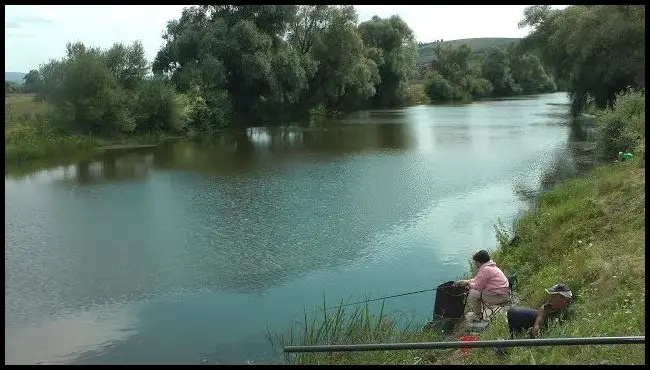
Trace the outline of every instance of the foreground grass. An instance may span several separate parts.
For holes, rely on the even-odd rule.
[[[563,325],[551,325],[547,331],[539,333],[541,338],[645,335],[645,171],[643,159],[601,166],[587,176],[562,183],[540,197],[537,209],[519,220],[515,231],[521,242],[509,247],[506,242],[512,236],[500,228],[497,233],[502,247],[491,254],[504,271],[518,272],[517,290],[520,303],[527,307],[539,307],[547,297],[544,289],[558,282],[568,283],[576,296],[575,315]],[[473,349],[468,357],[459,355],[458,350],[359,352],[299,355],[287,361],[302,364],[607,364],[645,364],[645,345],[591,345],[511,348],[507,356],[498,356],[490,349]],[[445,340],[434,334],[419,331],[425,321],[402,330],[381,312],[378,317],[371,315],[367,308],[357,309],[350,314],[341,311],[310,323],[306,317],[301,329],[292,328],[290,335],[277,337],[276,342],[284,345],[339,344],[434,341]],[[505,317],[499,316],[481,335],[481,339],[506,339],[508,335]]]
[[[51,122],[53,110],[47,103],[36,101],[31,94],[12,94],[5,97],[5,164],[23,164],[29,161],[50,159],[64,155],[71,155],[91,149],[110,145],[139,144],[156,144],[167,137],[161,134],[131,135],[120,137],[105,138],[85,135],[74,135],[64,134],[55,130]]]
[[[440,335],[431,331],[421,332],[426,320],[422,322],[393,314],[385,315],[382,307],[378,315],[371,313],[367,302],[364,306],[343,307],[339,306],[335,311],[328,311],[324,309],[316,316],[305,315],[303,323],[292,326],[286,333],[278,334],[267,334],[277,351],[282,352],[282,346],[299,345],[356,344],[398,342],[428,342],[442,340]],[[381,351],[357,352],[283,354],[285,362],[291,364],[429,364],[436,360],[433,356],[441,354],[423,350],[410,350],[406,351]]]

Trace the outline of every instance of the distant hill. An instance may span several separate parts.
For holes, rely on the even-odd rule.
[[[5,72],[5,81],[17,82],[18,83],[24,83],[23,78],[26,74],[27,73],[15,72]]]
[[[520,40],[520,38],[471,38],[465,39],[443,41],[440,45],[445,46],[450,45],[455,47],[466,44],[475,52],[473,53],[482,54],[486,50],[493,47],[497,47],[506,48]],[[434,49],[439,43],[431,42],[433,43],[421,44],[419,47],[419,57],[420,63],[427,63],[433,61],[435,58],[434,53]]]

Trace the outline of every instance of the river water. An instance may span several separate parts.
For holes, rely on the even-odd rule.
[[[267,326],[273,332],[286,330],[293,321],[301,321],[304,311],[322,307],[324,297],[331,304],[431,288],[466,273],[472,252],[496,247],[493,225],[500,219],[508,226],[527,207],[526,197],[559,172],[576,167],[574,141],[579,140],[568,125],[567,95],[561,93],[525,98],[451,106],[418,106],[399,110],[363,111],[319,128],[259,128],[197,140],[169,142],[154,148],[110,151],[54,167],[5,171],[5,363],[181,364],[268,363],[278,359],[266,337]],[[386,310],[416,317],[424,323],[432,312],[432,292],[386,300]]]

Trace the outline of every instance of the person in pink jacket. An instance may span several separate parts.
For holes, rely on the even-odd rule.
[[[472,279],[455,281],[455,285],[468,287],[469,291],[467,299],[467,307],[475,314],[477,319],[482,319],[482,301],[492,305],[504,304],[509,299],[509,282],[503,271],[496,266],[495,262],[490,259],[489,253],[485,250],[482,250],[473,255],[472,259],[474,264],[477,268],[477,273]]]

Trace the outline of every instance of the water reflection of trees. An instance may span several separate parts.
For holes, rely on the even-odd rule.
[[[133,151],[110,151],[99,158],[88,160],[82,160],[73,166],[74,171],[69,171],[64,174],[62,180],[67,181],[71,180],[83,184],[87,184],[119,181],[139,180],[147,178],[151,173],[154,157],[152,153]]]
[[[596,151],[595,138],[595,121],[583,118],[572,120],[569,124],[569,131],[567,145],[554,153],[553,160],[541,177],[540,187],[535,189],[527,187],[518,187],[515,191],[517,195],[531,205],[535,204],[539,194],[550,189],[561,182],[574,177],[584,175],[590,171],[603,160],[598,155]]]
[[[154,168],[185,171],[206,171],[220,173],[244,173],[282,164],[286,161],[317,157],[326,158],[340,157],[375,149],[406,149],[413,145],[415,141],[405,124],[408,119],[403,111],[361,111],[351,119],[328,123],[321,127],[304,128],[300,127],[251,128],[243,132],[226,132],[193,140],[166,142],[154,148],[137,148],[110,150],[103,153],[89,153],[78,160],[70,159],[41,164],[41,168],[29,167],[5,168],[6,177],[17,179],[31,176],[37,173],[46,173],[54,179],[89,184],[116,181],[141,180],[147,178]]]
[[[388,179],[366,176],[368,163],[364,158],[357,158],[342,166],[337,162],[323,162],[317,167],[293,167],[266,172],[263,177],[253,176],[243,179],[233,176],[224,176],[222,181],[212,181],[220,172],[213,172],[209,179],[201,177],[181,177],[174,182],[184,192],[183,201],[179,199],[173,207],[173,226],[184,235],[177,238],[191,253],[181,256],[176,262],[193,268],[202,281],[183,281],[190,286],[194,284],[244,292],[263,291],[283,280],[311,272],[314,268],[325,269],[360,258],[377,230],[387,230],[400,219],[404,219],[426,205],[428,184],[425,174],[408,172],[413,168],[401,168],[399,159],[383,161],[379,170],[387,169],[396,171],[396,176]],[[321,131],[311,135],[302,135],[303,141],[320,137],[333,140],[344,137],[338,131],[331,134]],[[383,192],[385,188],[393,189],[391,193]],[[273,147],[273,143],[266,143],[266,148]],[[160,213],[170,214],[171,209]]]
[[[451,106],[437,112],[438,117],[434,117],[432,127],[434,134],[435,144],[443,146],[458,146],[465,147],[471,141],[472,119],[470,111],[471,107],[455,107]]]
[[[261,169],[266,169],[286,164],[287,161],[300,160],[317,157],[326,158],[340,157],[375,149],[405,149],[411,142],[403,125],[378,125],[339,125],[321,129],[275,128],[253,128],[241,133],[219,135],[194,141],[180,141],[162,145],[155,153],[154,163],[156,168],[190,171],[207,171],[215,173],[245,173]]]
[[[74,200],[56,209],[57,215],[53,222],[61,240],[53,239],[51,244],[60,246],[59,254],[72,250],[75,257],[67,262],[73,265],[57,270],[67,278],[49,280],[54,284],[60,281],[70,281],[86,268],[97,269],[103,264],[119,266],[119,275],[108,277],[99,273],[94,281],[84,280],[76,283],[76,292],[86,300],[102,301],[116,297],[139,298],[181,289],[220,289],[246,292],[263,291],[283,280],[311,272],[315,268],[334,267],[361,257],[374,235],[373,230],[389,230],[398,221],[426,205],[429,178],[415,166],[402,166],[400,157],[388,156],[379,163],[368,158],[350,155],[380,148],[401,149],[411,142],[403,125],[388,124],[376,125],[350,124],[315,130],[303,130],[291,128],[253,129],[246,132],[219,135],[198,140],[170,142],[157,147],[109,152],[92,159],[77,162],[62,175],[62,181],[85,185],[147,179],[155,169],[162,174],[166,170],[188,172],[150,182],[125,196],[124,187],[106,187],[100,193],[79,191],[78,187],[57,187],[55,191],[75,192]],[[322,159],[317,166],[286,166],[287,162],[308,160],[315,157]],[[395,173],[388,178],[368,175],[369,163],[374,170]],[[339,161],[328,160],[338,156],[351,157],[343,167]],[[256,176],[256,170],[274,168],[263,176]],[[56,292],[65,289],[51,285],[48,290]],[[98,235],[100,242],[87,243]],[[390,187],[396,194],[382,191]],[[138,284],[137,292],[132,286],[135,280]],[[106,286],[100,292],[96,286]]]

